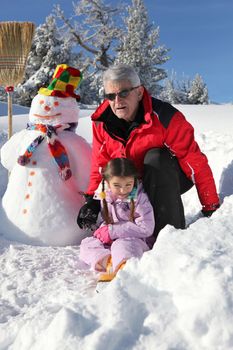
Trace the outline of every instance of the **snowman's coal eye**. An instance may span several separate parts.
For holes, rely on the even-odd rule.
[[[54,106],[58,106],[59,104],[58,100],[57,102],[56,100],[54,103]]]
[[[43,105],[41,104],[44,104],[44,100],[40,100],[39,103],[39,104]]]

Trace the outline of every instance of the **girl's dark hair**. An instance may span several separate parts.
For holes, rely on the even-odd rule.
[[[114,158],[108,162],[103,171],[103,178],[108,181],[111,177],[115,176],[126,177],[133,177],[137,180],[138,174],[137,170],[134,164],[131,159],[125,158]]]
[[[133,187],[136,187],[136,183],[138,176],[138,172],[134,164],[130,159],[126,158],[115,158],[111,160],[110,160],[105,167],[102,173],[103,175],[102,187],[103,201],[103,216],[106,223],[108,224],[112,223],[110,218],[109,217],[108,209],[107,204],[105,197],[105,190],[104,186],[105,184],[105,180],[108,181],[113,177],[115,176],[124,177],[134,177],[135,181],[135,186]],[[130,199],[130,221],[134,222],[134,214],[135,204],[133,196]]]

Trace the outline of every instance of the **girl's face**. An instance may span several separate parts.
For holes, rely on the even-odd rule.
[[[113,176],[108,182],[109,187],[113,195],[117,198],[122,199],[127,198],[130,193],[132,190],[133,189],[135,180],[134,177],[127,177],[117,176]]]

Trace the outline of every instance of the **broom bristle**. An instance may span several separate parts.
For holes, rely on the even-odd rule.
[[[24,77],[25,69],[28,56],[31,48],[33,35],[34,34],[35,26],[32,22],[0,22],[0,85],[5,86],[12,86],[16,85],[22,81]]]

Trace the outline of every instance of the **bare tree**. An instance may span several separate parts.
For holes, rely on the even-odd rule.
[[[74,10],[75,16],[68,18],[65,16],[64,12],[59,5],[55,7],[55,12],[57,16],[64,24],[68,32],[73,38],[78,50],[84,50],[86,54],[90,56],[90,63],[95,70],[107,68],[113,62],[111,50],[113,50],[114,43],[120,36],[120,30],[116,26],[114,22],[114,16],[118,13],[118,9],[105,4],[103,0],[80,0],[78,3],[74,4]]]

